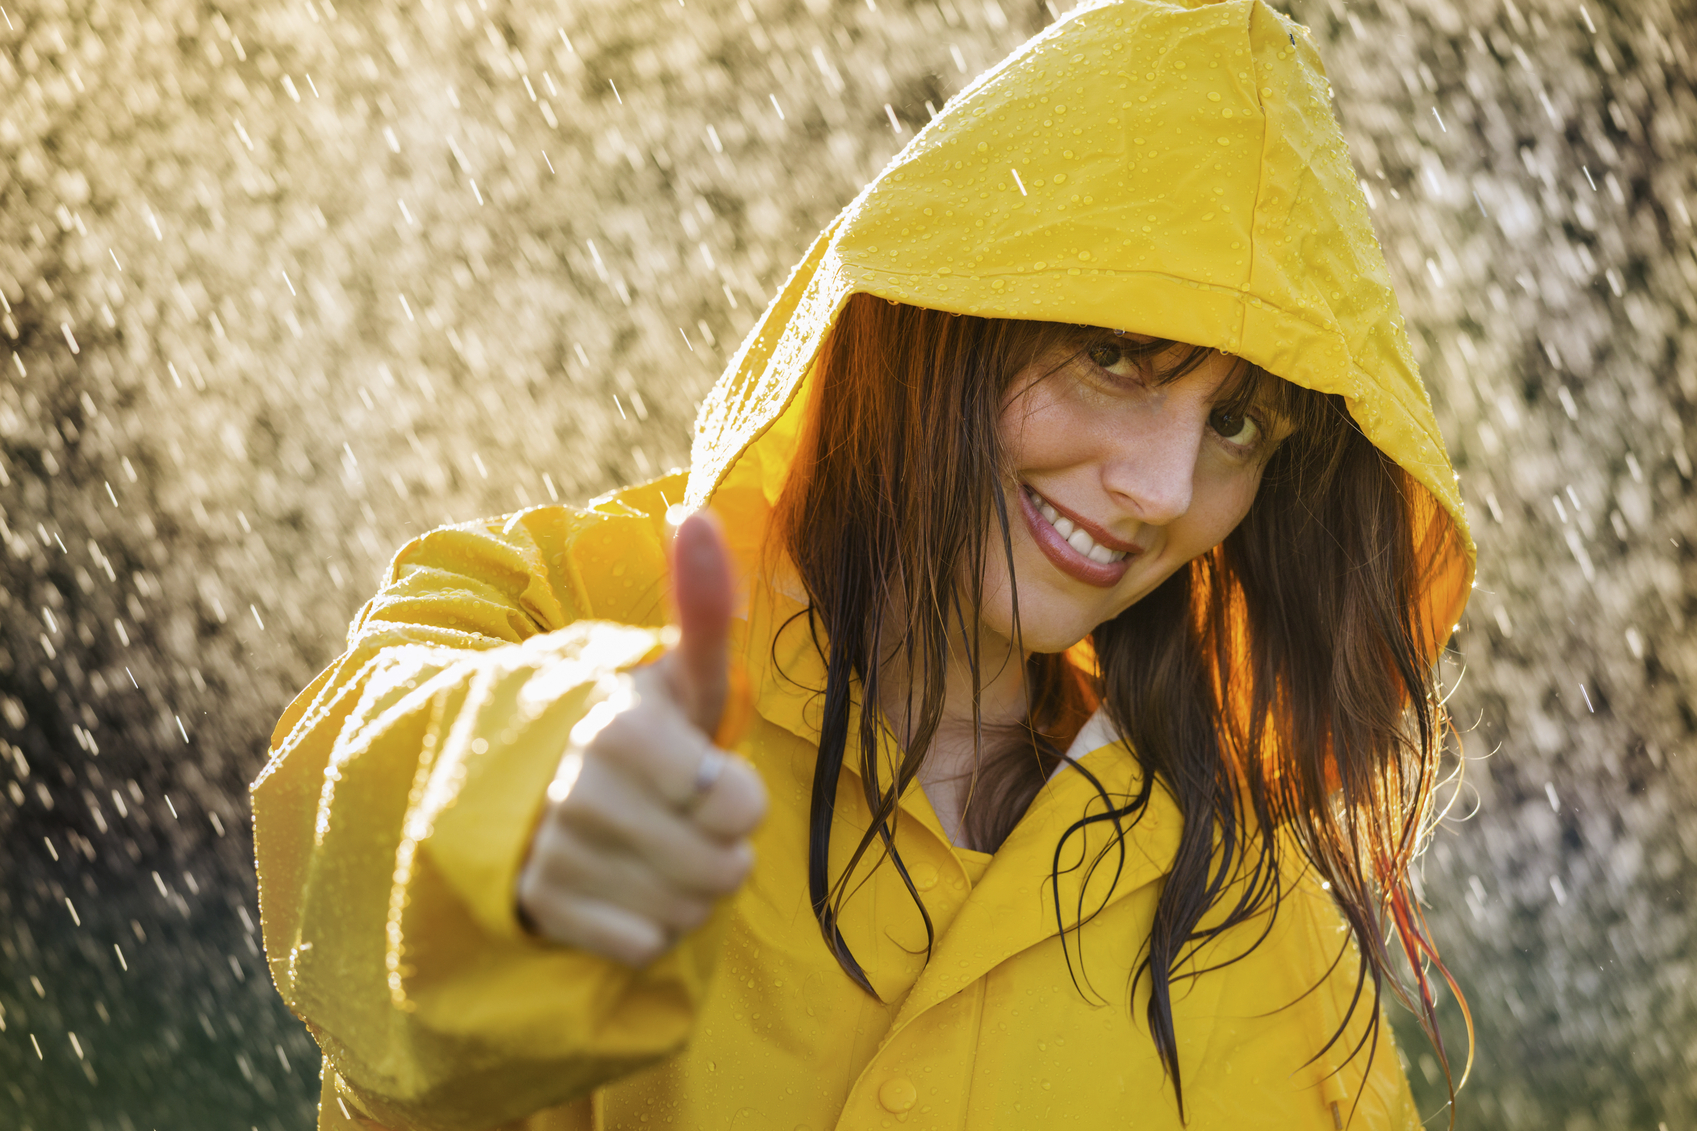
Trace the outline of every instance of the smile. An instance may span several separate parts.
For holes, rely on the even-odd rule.
[[[1105,545],[1077,522],[1027,486],[1020,484],[1021,509],[1038,547],[1061,572],[1087,584],[1104,588],[1112,587],[1123,577],[1133,556],[1141,551],[1136,547],[1116,548]]]

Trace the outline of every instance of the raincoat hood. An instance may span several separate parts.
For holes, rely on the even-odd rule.
[[[1094,325],[1221,349],[1306,388],[1342,396],[1362,432],[1423,488],[1411,506],[1415,552],[1428,563],[1423,608],[1434,654],[1453,629],[1471,588],[1476,555],[1452,468],[1415,363],[1359,183],[1329,103],[1331,89],[1307,31],[1259,0],[1194,3],[1123,0],[1084,7],[1051,25],[959,94],[818,237],[710,392],[697,421],[686,503],[740,511],[775,501],[794,457],[814,358],[846,299],[857,292],[952,313]]]

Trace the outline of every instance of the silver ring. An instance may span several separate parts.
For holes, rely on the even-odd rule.
[[[694,777],[690,804],[698,803],[704,795],[710,791],[721,777],[727,762],[727,756],[717,749],[710,747],[699,764]]]

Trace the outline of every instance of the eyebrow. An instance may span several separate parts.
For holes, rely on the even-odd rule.
[[[1240,410],[1257,410],[1265,416],[1271,432],[1275,434],[1274,446],[1281,444],[1299,432],[1297,417],[1282,406],[1285,396],[1279,387],[1289,383],[1278,376],[1239,358],[1248,371],[1238,380],[1238,386],[1233,395],[1218,402]],[[1245,393],[1253,385],[1253,392]]]

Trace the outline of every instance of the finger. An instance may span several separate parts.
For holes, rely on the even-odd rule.
[[[716,727],[724,706],[728,683],[728,638],[734,598],[733,570],[729,551],[716,520],[706,512],[695,512],[679,526],[672,548],[674,589],[680,628],[676,674],[687,714],[698,728],[710,735]]]
[[[718,779],[689,810],[689,815],[698,828],[717,839],[729,841],[746,837],[753,832],[765,815],[767,804],[767,792],[760,774],[752,765],[740,758],[728,754],[725,766]]]
[[[703,923],[712,911],[713,899],[681,889],[666,880],[640,856],[583,839],[571,826],[555,822],[538,839],[530,866],[550,889],[568,891],[586,898],[601,900],[678,932],[691,930]]]
[[[586,754],[603,759],[634,775],[659,795],[659,799],[679,810],[689,806],[697,799],[699,774],[711,748],[707,739],[667,694],[660,693],[665,681],[664,673],[645,668],[631,674],[639,707],[610,715],[583,748]]]
[[[545,939],[584,950],[634,968],[646,966],[670,948],[674,940],[669,932],[659,924],[610,903],[557,893],[549,893],[534,902],[531,917],[538,934]]]
[[[747,762],[713,746],[660,696],[650,697],[647,692],[661,677],[645,670],[634,673],[638,698],[653,706],[652,710],[631,710],[612,717],[592,738],[586,750],[643,778],[674,808],[690,813],[700,829],[724,841],[749,835],[758,824],[766,810],[766,791],[757,771]],[[703,788],[703,770],[719,766],[716,776]]]
[[[637,856],[665,879],[686,892],[717,898],[739,888],[752,863],[752,852],[742,843],[728,844],[704,833],[691,819],[654,796],[653,791],[616,766],[596,757],[587,757],[578,779],[568,796],[548,817],[564,822],[586,841]]]

